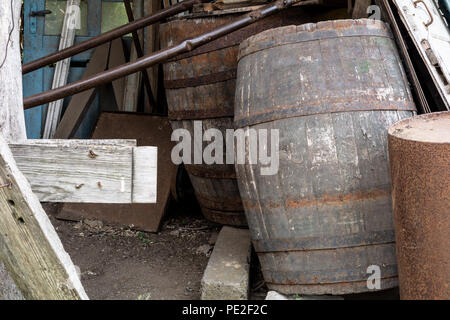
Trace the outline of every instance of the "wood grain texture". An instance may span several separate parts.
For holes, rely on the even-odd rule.
[[[155,203],[157,198],[157,147],[146,146],[146,147],[133,148],[133,182],[132,203]]]
[[[18,287],[26,299],[55,299],[59,300],[78,299],[88,299],[75,268],[69,256],[65,251],[59,238],[39,202],[38,198],[34,195],[26,178],[19,170],[8,146],[4,139],[0,136],[0,177],[2,184],[9,184],[9,187],[4,187],[0,189],[0,242],[0,257]]]
[[[157,232],[161,221],[168,207],[171,183],[175,178],[177,171],[177,167],[171,160],[171,151],[175,143],[170,140],[172,131],[167,117],[154,116],[145,114],[102,112],[93,133],[92,139],[131,138],[136,139],[138,146],[156,146],[158,159],[157,190],[157,199],[156,203],[108,204],[74,203],[65,203],[57,218],[78,221],[84,219],[98,219],[110,224],[121,226],[133,225],[137,229],[152,232]]]
[[[118,38],[111,42],[111,46],[109,58],[108,69],[112,69],[115,67],[122,65],[126,63],[126,59],[124,53],[124,49],[123,45],[122,38]],[[112,85],[114,93],[114,95],[118,110],[123,110],[124,106],[125,79],[126,78],[120,78],[112,81]]]
[[[23,143],[9,145],[12,151],[20,169],[29,180],[33,190],[42,202],[78,202],[101,203],[133,203],[133,194],[138,203],[154,203],[156,199],[156,177],[157,151],[155,147],[136,148],[136,140],[128,140],[123,140],[29,140]],[[136,182],[136,186],[132,185]]]
[[[347,294],[367,291],[367,266],[378,265],[381,271],[381,289],[392,288],[398,284],[387,146],[387,128],[394,122],[414,115],[414,105],[395,45],[382,23],[362,20],[340,20],[274,29],[245,40],[240,47],[234,119],[236,127],[279,131],[279,169],[275,175],[261,175],[261,165],[237,164],[236,169],[240,192],[255,247],[266,283],[270,289],[289,294]],[[249,155],[246,149],[245,156],[248,164]]]
[[[60,42],[58,50],[62,50],[73,45],[75,38],[76,29],[74,27],[73,23],[74,19],[73,17],[80,9],[80,0],[67,0],[66,9],[62,30],[60,38]],[[44,128],[43,137],[45,139],[52,138],[55,132],[60,119],[64,101],[64,99],[60,99],[49,103],[47,110],[47,114]],[[55,67],[52,85],[52,89],[55,89],[65,85],[67,81],[70,69],[71,57],[57,62]],[[77,10],[73,9],[77,7]]]
[[[20,43],[19,31],[20,29],[20,15],[21,1],[17,0],[11,1],[2,1],[0,5],[0,102],[0,128],[4,138],[8,141],[20,141],[26,139],[26,134],[24,114],[23,109],[22,76],[21,72]]]
[[[132,173],[133,151],[132,147],[98,144],[94,141],[90,144],[83,143],[79,144],[74,140],[70,144],[64,141],[60,142],[42,144],[28,143],[9,145],[12,151],[20,169],[30,182],[33,190],[42,202],[94,202],[117,203],[131,203]]]
[[[54,138],[61,139],[67,139],[73,137],[91,104],[95,97],[96,89],[90,89],[73,96],[67,108],[64,113],[55,133]],[[100,72],[105,70],[107,66],[110,43],[107,43],[96,48],[90,61],[83,75],[82,79],[85,79]]]

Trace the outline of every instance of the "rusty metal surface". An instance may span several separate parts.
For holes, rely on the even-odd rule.
[[[259,175],[261,165],[236,165],[239,188],[251,234],[261,265],[261,269],[269,288],[288,294],[346,294],[372,291],[367,286],[367,268],[371,265],[379,265],[381,273],[381,289],[392,288],[398,284],[387,145],[387,128],[399,120],[413,116],[415,109],[394,43],[390,37],[347,34],[352,24],[357,25],[353,32],[378,34],[386,31],[385,26],[377,22],[356,20],[352,21],[320,23],[301,27],[286,27],[268,31],[253,38],[243,47],[259,49],[246,55],[239,61],[236,84],[235,121],[237,127],[249,125],[252,129],[279,129],[279,170],[274,176]],[[304,38],[303,32],[313,32],[320,29],[328,34],[343,33],[341,36],[301,42],[284,45],[278,37],[292,39],[290,32]],[[272,116],[255,122],[253,116],[266,113]],[[282,106],[288,106],[294,113],[287,117]],[[275,45],[262,49],[270,37]],[[314,107],[308,104],[314,100]],[[382,109],[373,106],[384,105]]]
[[[188,39],[172,47],[150,54],[131,62],[100,73],[95,75],[49,91],[24,98],[24,108],[26,109],[64,98],[71,95],[94,88],[102,84],[111,82],[117,79],[150,67],[156,64],[166,61],[171,58],[183,53],[192,51],[196,48],[215,40],[244,27],[252,24],[291,6],[301,0],[277,0],[272,3],[260,9],[254,11],[230,23],[193,38]]]
[[[25,74],[64,59],[98,46],[125,35],[136,30],[143,28],[166,18],[190,9],[196,4],[202,2],[199,0],[187,0],[151,15],[142,18],[135,21],[119,27],[83,42],[54,53],[34,61],[24,64],[22,68],[22,73]]]
[[[208,74],[201,76],[189,78],[180,79],[172,80],[164,80],[164,87],[167,91],[167,89],[176,89],[183,88],[200,86],[207,85],[219,82],[222,82],[236,78],[236,68],[230,70],[214,73]]]
[[[416,110],[404,71],[388,26],[380,21],[361,19],[328,21],[298,26],[291,26],[265,31],[246,40],[241,44],[239,54],[241,65],[243,77],[238,79],[237,85],[240,89],[235,95],[241,98],[239,102],[240,108],[235,108],[235,125],[241,127],[291,117],[336,112],[347,112],[379,110]],[[254,72],[247,69],[258,63],[263,71],[268,63],[279,75],[268,83],[256,78]],[[294,74],[289,66],[298,64],[298,73]],[[279,90],[282,82],[284,95],[273,95]],[[273,56],[277,56],[277,63],[269,63]],[[325,65],[330,66],[328,73],[322,70]],[[291,80],[284,84],[286,77]],[[245,87],[243,83],[252,83]]]
[[[391,171],[394,207],[394,214],[397,248],[399,275],[400,295],[402,299],[450,299],[450,157],[450,112],[440,112],[427,114],[404,120],[392,126],[389,130],[389,156]]]

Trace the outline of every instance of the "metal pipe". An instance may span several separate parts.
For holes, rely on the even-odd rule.
[[[100,73],[83,80],[77,81],[62,87],[28,97],[24,99],[24,109],[28,109],[37,106],[56,100],[87,90],[150,67],[185,52],[191,51],[200,46],[246,26],[291,6],[302,0],[278,0],[258,10],[254,10],[242,18],[209,32],[194,38],[186,40],[175,46],[164,49],[148,55],[136,60]]]
[[[203,2],[200,0],[185,0],[175,5],[151,15],[142,18],[104,33],[80,43],[62,50],[25,64],[22,67],[22,74],[26,74],[56,62],[62,60],[103,44],[127,34],[134,31],[148,26],[169,17],[187,10],[191,9],[194,5]]]
[[[152,92],[151,86],[147,69],[142,69],[142,77],[149,101],[150,106],[153,112],[156,108],[156,102],[154,96]],[[137,31],[136,30],[132,32],[132,36],[136,52],[138,58],[144,57],[144,54]],[[124,0],[124,3],[129,22],[135,21],[131,5],[131,0]]]

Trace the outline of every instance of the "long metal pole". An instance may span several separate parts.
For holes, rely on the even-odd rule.
[[[185,0],[175,5],[151,15],[142,18],[135,21],[119,27],[97,36],[78,44],[56,52],[34,61],[27,63],[22,66],[22,74],[26,74],[56,62],[62,60],[103,44],[139,29],[143,28],[169,17],[187,10],[191,9],[194,5],[203,2],[200,0]]]
[[[200,46],[271,15],[296,3],[303,0],[278,0],[273,3],[262,8],[251,12],[242,18],[197,37],[184,41],[179,44],[143,57],[134,61],[100,73],[86,79],[77,81],[62,87],[28,97],[24,99],[24,108],[27,109],[69,96],[98,86],[104,83],[108,83],[114,80],[142,70],[183,53],[190,51]]]

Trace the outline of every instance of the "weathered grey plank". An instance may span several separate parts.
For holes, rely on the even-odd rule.
[[[63,246],[46,214],[42,208],[37,197],[33,193],[30,185],[23,174],[19,171],[12,154],[5,140],[0,135],[0,177],[2,188],[0,188],[0,257],[20,290],[26,299],[88,299],[82,286],[76,270],[69,256],[64,250]]]
[[[22,143],[15,143],[9,144],[20,169],[30,182],[33,190],[41,201],[52,202],[122,203],[156,203],[156,180],[157,152],[156,147],[135,147],[136,140],[28,140]]]
[[[67,0],[66,10],[60,39],[59,50],[62,50],[73,45],[76,31],[73,24],[74,16],[75,15],[74,8],[78,8],[79,13],[80,0]],[[53,137],[60,119],[63,105],[64,99],[62,99],[48,103],[47,114],[44,129],[43,138],[47,139]],[[52,89],[60,87],[66,84],[67,82],[70,67],[71,57],[69,58],[56,62],[52,86]]]

